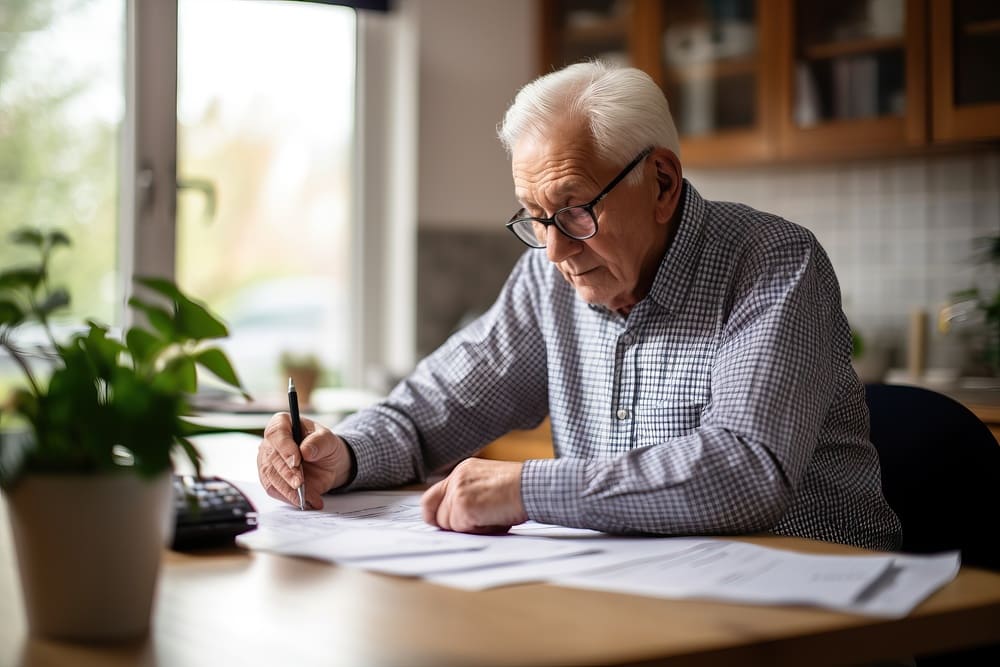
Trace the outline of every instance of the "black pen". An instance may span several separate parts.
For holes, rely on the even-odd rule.
[[[297,446],[300,445],[302,440],[302,429],[300,419],[296,388],[290,376],[288,386],[288,400],[291,419],[292,436]],[[304,463],[300,454],[300,470],[302,474],[302,482],[297,490],[300,510],[305,510],[305,482]]]

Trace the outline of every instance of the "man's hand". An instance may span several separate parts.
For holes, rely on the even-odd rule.
[[[305,472],[305,495],[307,507],[314,509],[323,508],[322,493],[345,484],[350,473],[350,455],[343,440],[321,425],[307,418],[301,418],[303,437],[301,448],[293,440],[291,430],[291,420],[288,413],[283,412],[273,415],[265,430],[264,439],[259,446],[257,460],[259,480],[269,495],[298,507],[297,487],[302,483],[302,472]]]
[[[428,489],[421,499],[424,520],[430,524],[446,530],[470,533],[504,533],[512,526],[528,520],[521,498],[521,475],[522,463],[497,461],[469,458],[457,465],[450,475]]]

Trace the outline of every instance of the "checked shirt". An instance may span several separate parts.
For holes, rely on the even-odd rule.
[[[841,307],[838,282],[826,253],[807,229],[740,204],[706,201],[686,181],[679,228],[661,263],[649,294],[626,317],[583,302],[541,250],[528,250],[517,263],[493,307],[426,358],[383,402],[349,417],[336,430],[354,449],[358,473],[348,488],[388,487],[423,479],[427,473],[448,467],[510,430],[532,428],[550,415],[556,459],[526,461],[522,471],[522,499],[529,517],[537,521],[615,532],[675,535],[744,534],[766,531],[883,549],[899,547],[901,525],[882,495],[877,453],[870,441],[863,387],[851,366],[851,333]]]

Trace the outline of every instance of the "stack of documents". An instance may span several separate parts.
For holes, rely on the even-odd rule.
[[[534,582],[666,598],[702,598],[754,604],[801,604],[885,617],[903,617],[933,592],[956,576],[960,564],[957,551],[933,556],[885,555],[834,556],[802,554],[727,539],[626,537],[530,522],[514,527],[508,535],[484,536],[441,531],[422,522],[419,492],[364,492],[324,498],[325,506],[321,511],[303,512],[264,496],[256,483],[237,483],[259,508],[258,530],[238,536],[237,543],[246,548],[337,563],[382,573],[423,578],[443,585],[472,590]]]

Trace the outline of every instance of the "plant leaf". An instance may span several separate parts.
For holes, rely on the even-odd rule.
[[[108,327],[88,319],[90,328],[83,340],[85,350],[102,378],[110,378],[113,369],[117,367],[120,354],[126,349],[119,341],[108,337]]]
[[[223,338],[228,335],[228,330],[224,323],[208,311],[206,307],[185,297],[176,302],[177,310],[175,322],[179,332],[192,340],[197,341],[206,339]]]
[[[64,232],[57,230],[55,230],[48,233],[46,240],[49,247],[52,248],[59,246],[70,246],[71,244],[70,238]]]
[[[159,353],[169,345],[168,341],[165,341],[146,330],[138,327],[131,327],[126,334],[126,345],[134,361],[139,365],[145,365],[151,363]]]
[[[194,393],[197,388],[197,379],[195,363],[192,357],[185,355],[180,355],[171,359],[159,375],[169,377],[174,380],[174,385],[179,391],[187,393]]]
[[[0,288],[11,288],[26,287],[33,289],[38,285],[44,274],[42,267],[21,267],[0,272]]]
[[[250,396],[243,388],[231,363],[228,358],[222,350],[218,348],[208,348],[196,354],[195,357],[196,362],[211,372],[224,382],[233,387],[241,390],[243,396],[249,400]]]
[[[192,464],[196,475],[200,477],[201,473],[201,454],[189,439],[178,436],[177,440],[180,444],[182,449]]]
[[[44,242],[44,238],[43,234],[40,230],[31,228],[21,228],[14,231],[10,235],[10,239],[14,244],[25,245],[31,245],[40,248]]]
[[[10,300],[4,299],[0,301],[0,324],[11,326],[17,325],[24,320],[24,313],[19,305]]]
[[[147,276],[135,277],[135,282],[167,298],[173,302],[185,297],[174,283],[167,279]]]
[[[190,340],[196,341],[215,338],[222,338],[228,336],[228,330],[224,323],[209,311],[204,305],[193,300],[187,296],[172,282],[166,279],[151,277],[137,277],[136,282],[168,299],[173,303],[175,311],[174,322],[175,329],[178,335]]]
[[[250,428],[220,427],[190,422],[183,419],[179,419],[180,429],[180,434],[187,437],[216,434],[241,433],[254,436],[263,437],[264,432],[264,428]]]
[[[132,307],[145,314],[152,327],[158,332],[167,340],[171,342],[176,342],[179,340],[173,318],[170,312],[158,306],[146,302],[134,296],[129,299],[128,304]]]
[[[37,309],[41,317],[45,317],[58,309],[69,305],[70,301],[70,296],[67,290],[63,288],[57,288],[50,292],[43,302],[38,305]]]

